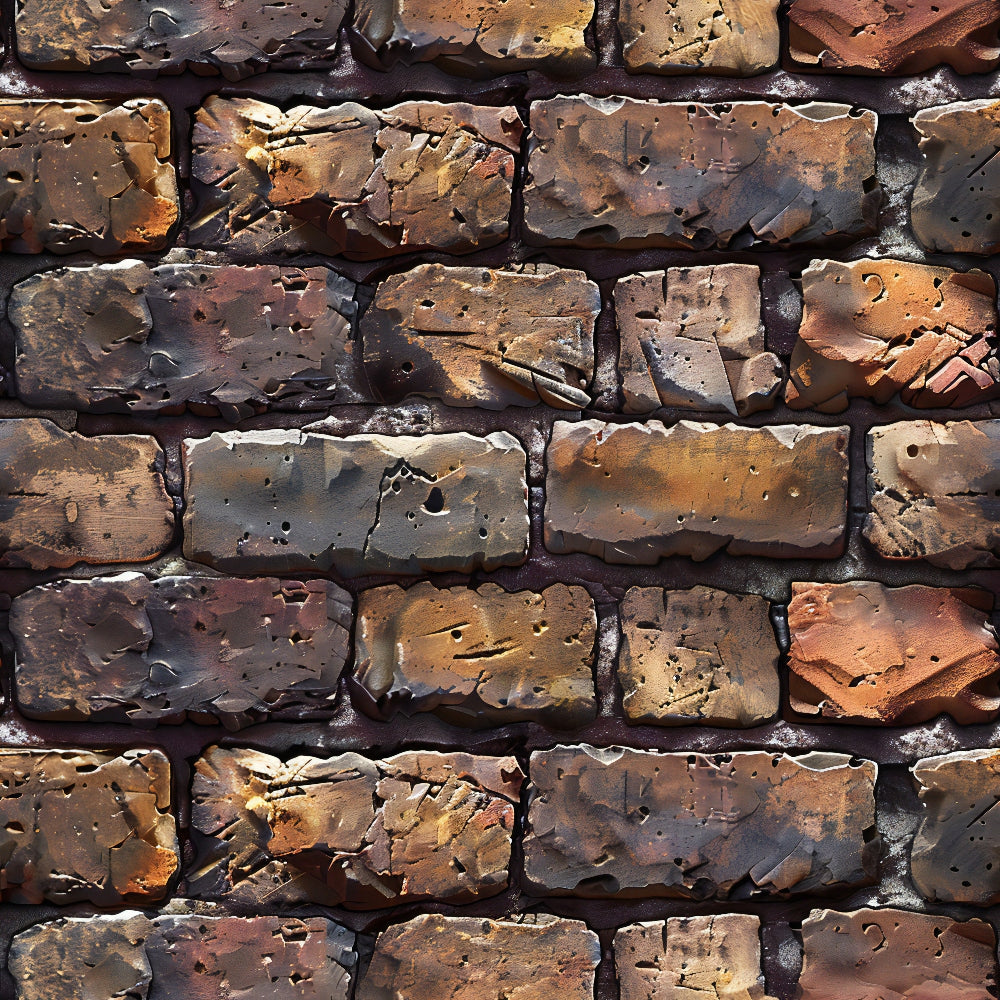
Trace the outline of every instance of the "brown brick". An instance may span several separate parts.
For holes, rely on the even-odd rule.
[[[491,569],[523,563],[527,553],[528,523],[525,475],[526,455],[515,437],[499,431],[482,438],[463,433],[422,436],[357,435],[345,438],[278,429],[252,432],[232,432],[183,442],[187,505],[184,516],[185,556],[225,571],[245,573],[335,569],[346,576],[377,572],[417,574],[430,570]]]
[[[523,127],[515,108],[410,101],[378,112],[353,103],[330,107],[296,106],[287,111],[253,99],[210,97],[196,115],[193,137],[192,172],[201,207],[190,225],[190,238],[193,244],[223,248],[238,253],[324,253],[366,259],[423,249],[469,252],[501,242],[507,235],[516,157]]]
[[[944,62],[962,73],[984,73],[996,68],[1000,58],[996,35],[1000,24],[1000,11],[992,0],[939,0],[937,4],[915,3],[910,0],[854,0],[850,3],[838,3],[833,0],[794,0],[789,9],[789,54],[793,63],[823,71],[871,74],[919,74]]]
[[[528,827],[524,842],[525,868],[530,883],[549,893],[591,896],[668,896],[697,899],[811,893],[871,882],[875,872],[876,843],[868,841],[875,824],[874,790],[877,765],[869,760],[854,764],[848,755],[816,752],[797,757],[765,752],[743,752],[717,756],[571,746],[531,754]]]
[[[348,0],[283,0],[280,4],[260,0],[107,0],[99,5],[82,0],[19,0],[16,23],[18,57],[27,65],[47,70],[136,71],[145,76],[158,72],[176,73],[190,67],[197,72],[216,71],[233,81],[272,65],[285,69],[307,68],[331,63]]]
[[[975,749],[918,760],[913,769],[923,807],[922,822],[912,844],[911,869],[914,882],[921,895],[934,902],[959,902],[986,906],[1000,902],[1000,778],[1000,751],[993,749]]]
[[[490,582],[475,590],[464,588],[438,589],[424,581],[406,590],[392,585],[360,593],[353,679],[356,701],[368,712],[387,720],[402,710],[406,715],[431,710],[452,723],[476,726],[531,720],[559,728],[572,728],[592,720],[596,713],[593,665],[597,623],[594,602],[583,587],[556,584],[539,593],[528,591],[510,593]]]
[[[18,396],[30,404],[100,412],[180,411],[187,404],[199,412],[217,410],[233,422],[265,409],[321,409],[333,402],[357,402],[367,398],[359,389],[354,352],[355,290],[353,283],[323,267],[207,265],[192,261],[152,267],[138,260],[42,272],[15,286],[9,311],[16,335]]]
[[[243,917],[203,913],[149,916],[135,912],[65,918],[34,925],[15,936],[10,953],[10,970],[16,981],[19,1000],[50,1000],[57,997],[71,997],[200,998],[206,1000],[266,995],[269,1000],[349,1000],[357,957],[354,932],[322,917],[299,918],[272,916]]]
[[[170,158],[170,118],[168,108],[159,100],[133,99],[120,104],[90,101],[9,99],[0,101],[0,248],[21,253],[91,251],[104,256],[126,251],[149,251],[163,248],[179,216],[176,176]]]
[[[152,436],[130,435],[88,437],[62,430],[46,419],[0,419],[0,567],[68,567],[82,561],[89,563],[141,562],[152,559],[171,545],[174,528],[173,505],[165,490],[162,473],[165,455]]]
[[[722,106],[585,97],[557,97],[532,104],[529,179],[525,192],[525,218],[531,235],[546,242],[593,246],[742,249],[754,245],[788,245],[823,242],[837,235],[861,235],[873,232],[880,195],[875,179],[874,139],[877,116],[871,111],[854,112],[845,104],[814,103],[798,107],[760,102],[738,102]]]
[[[584,551],[610,562],[654,563],[663,555],[686,554],[700,561],[722,549],[733,555],[801,556],[828,557],[843,552],[847,501],[847,427],[820,428],[798,424],[753,428],[682,421],[670,427],[654,421],[641,424],[612,424],[589,420],[578,422],[556,422],[547,452],[545,545],[554,553]]]
[[[621,348],[619,363],[626,413],[647,413],[661,406],[742,415],[773,407],[784,379],[784,366],[777,356],[765,350],[758,267],[749,265],[727,264],[639,273],[619,280],[614,293]]]
[[[917,239],[930,251],[990,254],[1000,251],[1000,212],[996,211],[995,191],[1000,181],[1000,161],[995,154],[1000,142],[1000,101],[981,99],[919,110],[911,121],[920,136],[920,149],[923,155],[923,169],[916,183],[912,200],[912,226]]]
[[[769,616],[769,603],[763,598],[700,586],[685,590],[666,590],[656,587],[631,587],[621,604],[622,643],[617,666],[625,715],[631,721],[668,725],[699,723],[722,726],[753,726],[772,718],[779,709],[780,689],[778,670],[780,653]]]
[[[909,725],[924,722],[945,711],[962,724],[982,723],[995,717],[1000,707],[1000,688],[997,676],[1000,666],[996,636],[988,617],[994,598],[985,591],[913,585],[894,589],[875,582],[854,581],[846,584],[793,583],[787,619],[792,643],[789,653],[791,707],[796,711],[838,721]]]
[[[220,721],[233,730],[274,714],[285,719],[332,711],[340,675],[349,651],[352,599],[333,582],[225,579],[172,575],[153,580],[134,572],[115,577],[65,581],[36,588],[16,598],[10,614],[17,654],[16,689],[20,711],[32,718],[151,724],[189,720],[209,724]]]
[[[752,76],[766,71],[775,65],[779,56],[780,34],[777,16],[778,0],[625,0],[621,1],[618,25],[623,42],[626,69],[635,73],[679,74],[700,72],[730,76]]]
[[[596,66],[596,55],[588,45],[584,34],[594,16],[595,0],[551,0],[542,4],[527,0],[507,0],[499,5],[488,0],[463,0],[443,5],[433,0],[359,0],[355,5],[353,40],[359,55],[387,69],[400,62],[406,65],[430,60],[446,70],[473,76],[497,75],[525,69],[538,69],[557,75],[584,74]]]
[[[171,809],[170,766],[161,751],[129,750],[119,755],[79,750],[0,750],[0,815],[4,824],[0,847],[0,897],[4,902],[38,904],[44,901],[62,904],[86,901],[102,907],[162,899],[178,866],[176,831]]]
[[[764,995],[764,978],[761,970],[760,919],[751,914],[721,914],[709,916],[677,917],[634,924],[617,930],[614,940],[614,953],[621,1000],[682,1000],[686,996],[699,1000],[774,1000]]]
[[[926,420],[911,420],[872,428],[867,437],[869,510],[863,532],[880,556],[891,559],[926,559],[935,566],[952,569],[1000,566],[1000,420],[936,423]]]
[[[213,747],[194,766],[192,824],[203,848],[188,881],[194,895],[270,906],[305,901],[356,908],[377,908],[423,898],[464,901],[495,895],[507,887],[515,809],[523,776],[514,757],[478,757],[463,753],[410,751],[376,762],[353,753],[327,758],[300,756],[287,761],[252,750]]]
[[[946,916],[917,913],[898,909],[864,909],[846,913],[814,909],[802,925],[804,960],[800,981],[801,1000],[883,1000],[887,998],[945,997],[949,1000],[987,1000],[994,995],[990,988],[996,977],[996,935],[990,924],[981,920],[958,921]]]
[[[992,276],[976,269],[965,273],[901,261],[864,259],[856,262],[814,261],[802,274],[804,313],[793,352],[786,401],[794,409],[812,407],[831,414],[846,409],[851,398],[869,398],[885,404],[898,393],[903,404],[919,407],[965,406],[1000,396],[1000,364],[996,356],[996,284]]]
[[[452,406],[479,406],[491,409],[545,403],[563,409],[578,409],[591,404],[587,388],[594,375],[594,325],[601,308],[600,290],[580,271],[558,269],[549,265],[525,265],[516,270],[461,267],[427,264],[383,280],[363,321],[364,366],[370,383],[382,400],[393,404],[412,394],[437,398]]]
[[[435,914],[420,915],[403,924],[388,927],[379,935],[370,967],[358,990],[358,1000],[387,1000],[392,997],[405,997],[409,1000],[482,1000],[486,997],[509,998],[547,997],[551,1000],[593,1000],[595,972],[602,953],[598,937],[582,922],[538,913],[497,920],[480,917],[452,917]]]

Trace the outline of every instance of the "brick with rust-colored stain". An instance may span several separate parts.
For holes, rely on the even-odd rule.
[[[801,1000],[883,1000],[888,997],[946,997],[950,1000],[990,1000],[997,973],[995,930],[984,920],[956,920],[947,916],[918,913],[894,908],[865,908],[850,912],[814,909],[802,923],[803,965],[799,982]]]
[[[760,270],[754,265],[724,264],[639,273],[619,280],[613,291],[620,339],[619,368],[627,413],[647,413],[662,406],[744,416],[774,406],[784,379],[784,366],[778,357],[765,349],[764,329],[761,321]]]
[[[387,1000],[392,997],[425,1000],[447,997],[451,1000],[481,1000],[485,997],[521,998],[544,997],[554,1000],[593,1000],[596,970],[601,957],[600,940],[583,922],[541,913],[530,913],[502,919],[425,914],[386,929],[378,936],[372,961],[358,991],[358,1000]]]
[[[133,99],[120,104],[87,101],[7,99],[0,102],[0,248],[23,253],[90,251],[106,257],[124,251],[152,251],[164,248],[179,216],[178,189],[171,153],[170,116],[167,106],[159,100]]]
[[[146,999],[191,997],[212,998],[248,997],[265,989],[268,1000],[349,1000],[358,959],[353,932],[323,917],[235,916],[205,912],[175,915],[147,915],[135,911],[68,918],[36,924],[13,937],[9,969],[15,980],[19,1000],[51,1000],[56,997],[133,997]]]
[[[449,722],[477,727],[531,720],[558,728],[572,728],[593,720],[597,710],[593,674],[597,622],[594,602],[584,587],[555,584],[538,593],[529,591],[509,592],[492,583],[473,588],[438,589],[423,581],[408,589],[392,586],[366,590],[360,593],[353,676],[355,699],[361,708],[387,720],[400,711],[408,715],[431,710]]]
[[[878,426],[868,432],[867,447],[869,512],[864,523],[864,536],[883,558],[906,560],[925,559],[936,566],[953,570],[1000,566],[1000,420],[937,423],[926,420],[911,420]]]
[[[770,618],[768,601],[756,595],[736,594],[701,586],[687,590],[666,590],[656,587],[632,587],[625,593],[620,612],[622,640],[616,673],[623,692],[623,708],[628,721],[666,725],[697,724],[746,727],[762,723],[778,713],[780,693],[778,670],[780,653]]]
[[[107,435],[90,438],[62,430],[48,420],[26,418],[0,420],[0,567],[69,567],[81,561],[92,564],[148,561],[171,546],[174,529],[173,504],[166,492],[163,479],[164,453],[154,437],[138,435]]]
[[[814,102],[800,107],[751,101],[719,106],[583,96],[541,100],[531,104],[528,179],[524,195],[526,224],[533,240],[548,243],[568,243],[586,247],[663,247],[679,249],[743,249],[748,247],[823,243],[835,238],[873,233],[881,194],[875,179],[874,139],[878,117],[871,111],[854,111],[847,105]]]
[[[88,902],[104,907],[163,899],[179,864],[175,823],[171,811],[170,766],[162,751],[129,750],[119,755],[81,750],[0,750],[0,899],[6,902],[31,904]]]
[[[428,248],[463,254],[494,245],[507,238],[514,174],[523,126],[516,108],[412,101],[377,111],[352,102],[331,107],[297,106],[286,111],[258,100],[212,96],[196,114],[193,136],[192,175],[200,206],[189,224],[191,243],[239,253],[324,253],[366,260]]]
[[[33,718],[154,725],[192,721],[235,729],[272,716],[291,719],[332,712],[339,678],[348,655],[353,602],[349,594],[330,581],[249,580],[167,575],[153,580],[136,572],[115,577],[64,581],[35,588],[14,599],[10,625],[16,648],[16,691],[20,711]]]
[[[194,895],[271,906],[300,901],[372,909],[423,898],[461,902],[496,895],[507,887],[517,798],[523,777],[515,757],[487,757],[455,752],[408,751],[383,760],[371,760],[353,753],[327,758],[300,755],[285,762],[259,751],[213,747],[194,766],[192,826],[198,835],[201,851],[187,877]]]
[[[835,753],[816,752],[797,757],[767,752],[743,752],[714,756],[697,753],[661,753],[617,747],[564,746],[531,754],[528,823],[524,843],[525,869],[530,884],[547,894],[591,896],[666,896],[701,900],[813,893],[870,883],[875,877],[878,843],[874,837],[876,764]]]

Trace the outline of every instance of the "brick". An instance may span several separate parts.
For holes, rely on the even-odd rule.
[[[871,111],[853,112],[846,104],[814,103],[796,107],[760,102],[739,102],[723,105],[669,103],[583,96],[558,98],[532,103],[528,183],[524,192],[525,218],[530,234],[539,241],[587,246],[745,249],[754,246],[825,243],[835,236],[859,236],[873,232],[881,193],[875,180],[874,136],[878,117]]]
[[[751,914],[720,914],[710,916],[672,917],[665,920],[642,922],[619,929],[614,938],[614,953],[621,1000],[682,1000],[685,996],[703,1000],[774,1000],[765,996],[764,977],[761,970],[760,919]]]
[[[357,959],[354,932],[322,917],[235,916],[200,913],[149,916],[130,912],[64,918],[34,925],[13,937],[9,966],[17,985],[17,1000],[50,1000],[55,997],[130,997],[157,1000],[173,997],[196,997],[208,1000],[263,995],[276,1000],[349,1000]]]
[[[781,753],[745,752],[713,756],[694,753],[660,753],[617,747],[564,746],[531,754],[528,821],[524,844],[525,870],[531,885],[550,894],[593,896],[668,896],[693,899],[728,898],[811,893],[867,883],[874,878],[876,860],[874,788],[878,765],[868,760],[854,764],[848,755],[815,752],[794,758]]]
[[[876,909],[867,908],[845,913],[814,909],[802,924],[804,959],[799,985],[801,1000],[882,1000],[889,997],[946,997],[950,1000],[989,1000],[996,977],[996,935],[990,924],[981,920],[955,920],[949,917],[888,908]]]
[[[286,111],[254,99],[210,97],[195,116],[192,161],[193,186],[199,197],[199,210],[190,224],[190,242],[240,253],[322,253],[367,260],[426,248],[461,254],[497,244],[507,237],[515,164],[523,127],[515,108],[410,101],[384,110],[371,110],[353,102],[327,108],[304,105]]]
[[[917,238],[929,251],[991,254],[1000,250],[1000,212],[996,212],[994,192],[1000,180],[1000,164],[995,151],[1000,144],[1000,101],[984,99],[922,109],[911,119],[920,138],[920,150],[923,155],[923,167],[914,189],[911,208],[912,227]]]
[[[921,824],[913,841],[910,861],[913,880],[920,894],[931,902],[957,902],[985,906],[1000,903],[1000,809],[1000,751],[993,749],[974,749],[918,760],[913,768],[922,807]]]
[[[237,729],[270,716],[290,719],[332,712],[340,674],[349,653],[352,597],[331,581],[247,580],[171,575],[154,579],[133,572],[114,577],[64,581],[32,589],[14,599],[10,621],[17,654],[16,687],[19,710],[33,718],[153,725],[191,721]]]
[[[789,56],[795,64],[828,73],[895,74],[919,74],[944,62],[963,74],[990,72],[1000,63],[997,32],[1000,27],[1000,12],[990,0],[947,0],[934,4],[910,2],[906,0],[855,0],[847,4],[824,0],[794,0],[789,9]]]
[[[165,489],[163,475],[164,455],[155,438],[141,435],[107,435],[90,438],[62,430],[46,419],[0,419],[0,546],[0,566],[39,569],[86,563],[144,562],[151,559],[171,546],[174,528],[173,505]]]
[[[656,587],[631,587],[621,603],[622,640],[616,673],[623,692],[623,709],[629,721],[667,725],[701,723],[709,725],[746,727],[759,724],[777,715],[780,697],[778,667],[780,652],[769,617],[770,605],[764,598],[700,586],[685,590],[666,590]]]
[[[352,752],[328,758],[301,756],[286,761],[252,750],[213,747],[194,766],[192,823],[202,849],[188,880],[195,896],[269,906],[306,901],[352,908],[376,908],[426,898],[460,902],[496,895],[507,887],[515,809],[523,776],[514,757],[482,757],[463,753],[405,752],[384,760],[370,760]]]
[[[830,557],[843,552],[847,501],[847,427],[820,428],[798,424],[753,428],[682,421],[670,427],[655,421],[639,424],[611,424],[588,419],[577,423],[556,421],[547,453],[545,545],[553,553],[584,551],[608,561],[653,564],[662,556],[682,554],[701,560],[721,550],[737,555]]]
[[[474,726],[532,721],[558,728],[572,728],[590,722],[597,713],[593,669],[597,623],[594,602],[583,587],[556,584],[538,593],[527,591],[509,592],[490,582],[474,589],[462,588],[438,589],[424,581],[408,589],[390,586],[362,591],[359,598],[353,677],[355,700],[367,713],[389,720],[399,711],[409,714],[430,711],[455,724]]]
[[[591,405],[587,387],[594,374],[594,325],[601,308],[600,290],[580,271],[559,269],[548,265],[525,265],[515,270],[425,264],[382,281],[362,324],[364,365],[370,383],[382,401],[396,403],[412,394],[437,398],[452,406],[478,406],[490,409],[545,403],[563,409],[578,409]]]
[[[935,566],[952,569],[1000,566],[1000,420],[936,423],[926,420],[911,420],[877,427],[869,431],[867,445],[869,511],[864,522],[864,535],[881,557],[892,559],[926,559]]]
[[[4,750],[0,750],[0,813],[4,825],[0,845],[0,901],[27,904],[89,902],[99,906],[114,906],[129,902],[148,902],[163,898],[178,867],[178,850],[174,819],[171,814],[170,765],[161,751],[129,750],[119,755],[79,750]]]
[[[422,436],[357,435],[345,438],[278,429],[213,435],[206,439],[189,439],[183,443],[187,505],[184,516],[184,555],[227,572],[335,571],[351,576],[375,572],[418,574],[427,571],[487,569],[521,564],[526,558],[529,534],[525,477],[526,455],[516,438],[502,431],[481,438],[465,433]]]
[[[982,723],[995,718],[1000,707],[1000,659],[995,632],[989,619],[994,597],[985,591],[915,585],[893,588],[865,580],[842,584],[792,583],[792,600],[788,608],[790,689],[790,705],[796,711],[838,721],[908,725],[924,722],[946,711],[962,724]]]
[[[373,959],[358,991],[358,1000],[385,1000],[390,997],[424,1000],[447,997],[451,1000],[480,1000],[485,997],[515,998],[544,996],[553,1000],[593,1000],[595,973],[601,954],[599,938],[582,922],[540,913],[496,920],[487,918],[424,914],[384,930],[377,939]]]
[[[82,411],[139,413],[182,410],[186,404],[199,412],[219,411],[233,422],[269,408],[287,410],[322,409],[331,403],[363,401],[354,354],[355,284],[325,268],[217,265],[188,262],[151,266],[138,260],[113,264],[59,269],[34,275],[15,286],[8,312],[15,331],[17,388],[20,398],[35,406],[65,406]]]
[[[103,256],[125,251],[146,252],[164,248],[179,215],[177,183],[171,159],[169,109],[159,100],[133,99],[120,104],[91,101],[9,99],[0,101],[0,249],[22,253],[90,251]]]
[[[594,0],[553,0],[541,5],[528,0],[506,0],[500,5],[483,0],[463,0],[443,6],[431,0],[357,0],[351,37],[360,56],[384,69],[432,60],[444,70],[479,77],[535,68],[556,75],[581,75],[596,67],[596,56],[584,35],[594,16]]]
[[[994,277],[980,270],[961,272],[902,261],[864,259],[856,262],[814,261],[802,274],[804,312],[792,355],[786,401],[794,410],[810,407],[829,413],[844,411],[852,398],[869,398],[882,405],[898,394],[904,404],[917,407],[966,406],[1000,396],[1000,363],[996,357],[997,293]]]
[[[725,264],[640,273],[621,279],[615,287],[614,297],[620,338],[619,368],[627,413],[648,413],[661,406],[744,415],[773,407],[784,380],[784,367],[779,357],[765,350],[758,268],[751,265]]]
[[[623,43],[626,70],[635,73],[683,74],[699,72],[729,76],[752,76],[765,72],[776,64],[779,56],[780,34],[777,16],[778,0],[626,0],[622,0],[618,24]]]

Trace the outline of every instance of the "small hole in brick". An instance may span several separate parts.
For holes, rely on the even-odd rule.
[[[444,507],[443,495],[439,487],[433,487],[430,492],[423,508],[429,513],[440,513]]]

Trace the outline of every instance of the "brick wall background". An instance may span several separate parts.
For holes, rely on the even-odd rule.
[[[749,20],[735,75],[653,73],[641,46],[626,64],[618,5],[554,4],[538,34],[575,17],[587,30],[549,75],[510,55],[469,49],[441,69],[405,43],[368,54],[334,3],[245,9],[248,25],[286,15],[238,69],[239,33],[203,25],[193,42],[147,11],[146,49],[198,64],[160,75],[126,55],[86,70],[77,54],[88,22],[64,24],[73,4],[51,4],[3,2],[0,128],[3,317],[0,321],[3,714],[0,718],[0,996],[96,995],[439,996],[643,997],[669,996],[679,970],[708,997],[917,995],[925,978],[947,997],[995,996],[997,666],[993,621],[998,511],[993,207],[997,22],[995,4],[960,2],[897,9],[888,26],[855,33],[876,55],[855,74],[791,63],[787,4],[774,24],[768,3],[708,6],[692,23]],[[129,45],[131,4],[94,18],[100,40]],[[869,498],[865,443],[874,427],[903,423],[873,437],[878,497]],[[928,108],[982,100],[942,124]],[[643,24],[665,24],[668,11],[636,3]],[[506,922],[541,913],[587,924],[539,924]],[[874,906],[934,916],[840,915]],[[871,338],[891,339],[893,366],[879,363]],[[291,24],[303,14],[314,30],[299,47]],[[957,751],[983,751],[936,765],[916,762]],[[620,934],[634,923],[698,917]],[[882,15],[856,4],[862,28]]]

